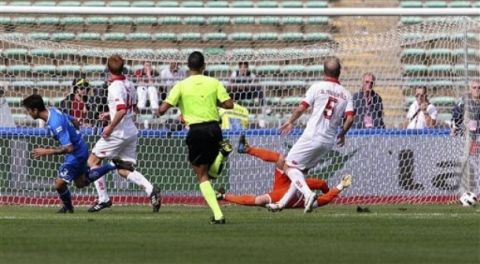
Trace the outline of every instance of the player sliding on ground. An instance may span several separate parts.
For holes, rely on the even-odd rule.
[[[273,185],[273,189],[268,193],[256,196],[254,195],[237,195],[225,193],[224,190],[216,190],[217,199],[227,201],[233,203],[242,205],[263,206],[270,203],[276,203],[283,197],[290,187],[291,182],[290,180],[283,170],[285,161],[284,156],[277,152],[271,150],[249,146],[243,133],[240,137],[239,143],[237,151],[240,153],[244,153],[261,159],[264,161],[274,163],[276,164]],[[352,179],[351,175],[345,175],[339,184],[335,187],[330,189],[324,180],[312,178],[307,178],[306,181],[310,189],[315,190],[321,190],[323,195],[319,196],[313,204],[313,207],[318,207],[326,205],[336,198],[341,191],[351,185]],[[297,191],[290,201],[282,208],[296,208],[304,206],[304,198],[301,192]]]
[[[33,157],[37,159],[43,156],[56,155],[65,155],[64,163],[60,166],[58,175],[54,182],[54,186],[64,206],[57,213],[73,213],[74,210],[68,185],[73,181],[76,187],[81,188],[88,185],[110,171],[116,169],[116,165],[108,164],[90,169],[86,166],[89,153],[88,146],[83,139],[79,130],[79,122],[70,116],[53,107],[46,109],[42,96],[33,94],[24,99],[22,103],[29,115],[34,119],[40,119],[44,121],[51,135],[62,144],[59,148],[36,148],[32,150]]]

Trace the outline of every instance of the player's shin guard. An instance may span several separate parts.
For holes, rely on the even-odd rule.
[[[73,206],[71,198],[71,194],[68,188],[69,187],[65,187],[65,188],[61,190],[57,190],[59,197],[64,205],[65,208],[70,210],[73,209]]]
[[[214,218],[215,220],[219,220],[224,218],[223,214],[221,210],[218,202],[216,198],[215,192],[210,182],[211,181],[205,181],[199,184],[200,190],[204,198],[214,214]]]
[[[113,170],[116,169],[116,166],[109,163],[106,163],[108,164],[99,167],[93,168],[90,169],[87,173],[87,177],[90,182],[93,182],[104,176],[104,175]]]

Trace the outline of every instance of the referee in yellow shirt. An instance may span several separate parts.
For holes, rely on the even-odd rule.
[[[223,139],[222,132],[219,123],[220,117],[216,106],[227,109],[233,109],[233,101],[229,96],[225,88],[221,82],[214,78],[202,75],[205,68],[205,59],[201,52],[195,51],[188,56],[189,77],[177,83],[172,89],[166,99],[160,106],[158,111],[161,116],[172,106],[178,106],[186,123],[190,128],[186,140],[189,152],[188,158],[198,179],[201,192],[214,214],[211,220],[210,224],[225,224],[225,219],[216,198],[215,192],[209,180],[208,172],[210,166],[215,160],[219,152],[220,144]]]

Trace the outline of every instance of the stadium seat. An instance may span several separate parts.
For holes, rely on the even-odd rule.
[[[223,32],[208,32],[203,35],[205,41],[215,41],[226,40],[227,38],[227,34]]]
[[[27,33],[26,37],[33,40],[50,40],[50,34],[46,32],[30,32],[32,33]]]
[[[454,106],[456,101],[454,97],[448,96],[435,96],[437,97],[433,97],[429,98],[429,101],[436,106]]]
[[[106,66],[102,64],[90,64],[88,65],[84,65],[82,69],[84,73],[101,73],[105,72]]]
[[[305,7],[310,8],[328,8],[328,4],[327,1],[307,1],[307,4],[306,2]]]
[[[300,41],[304,40],[304,36],[303,33],[299,32],[285,32],[280,35],[280,38],[285,41]]]
[[[237,16],[239,17],[234,17],[233,20],[234,24],[241,24],[246,25],[255,24],[255,17],[251,16]]]
[[[57,68],[57,72],[61,74],[76,74],[81,72],[81,66],[77,65],[59,65]]]
[[[157,49],[156,52],[157,55],[163,57],[170,57],[177,56],[179,54],[179,50],[175,48],[164,48],[160,49]]]
[[[79,6],[81,5],[80,1],[59,1],[57,5],[59,6],[63,6],[74,7]]]
[[[282,8],[303,8],[303,4],[302,1],[283,1],[281,5]]]
[[[423,20],[423,18],[418,16],[403,16],[405,17],[401,17],[401,23],[405,25],[416,24],[421,23]]]
[[[9,5],[14,6],[29,6],[31,5],[31,1],[10,1]]]
[[[231,6],[234,8],[253,8],[254,6],[254,5],[253,1],[234,1]]]
[[[33,87],[35,86],[35,82],[31,81],[27,81],[21,80],[19,81],[12,81],[11,84],[13,87],[14,88],[28,88]]]
[[[401,1],[400,6],[400,7],[405,8],[421,8],[422,6],[422,2],[420,1]]]
[[[183,33],[179,33],[178,36],[177,35],[179,41],[196,41],[201,40],[201,33],[195,32],[185,32]]]
[[[447,8],[448,6],[446,1],[428,1],[424,3],[424,7],[431,8]]]
[[[283,73],[290,74],[299,73],[303,73],[305,70],[305,65],[301,64],[288,64],[290,65],[285,65],[282,67],[281,68],[281,72]]]
[[[204,7],[203,2],[201,1],[184,1],[181,3],[181,7],[190,8],[200,8]]]
[[[61,86],[59,82],[57,81],[40,81],[36,82],[36,87],[43,88],[59,88]]]
[[[105,16],[90,16],[85,19],[86,24],[95,25],[107,25],[109,22],[109,18]]]
[[[83,4],[83,6],[88,7],[101,7],[106,6],[106,5],[105,1],[84,1]]]
[[[278,40],[279,35],[275,32],[265,32],[261,33],[257,33],[253,34],[253,36],[254,40],[265,41],[272,40]]]
[[[67,16],[60,19],[61,24],[66,25],[83,25],[85,22],[84,18],[79,16]]]
[[[37,6],[43,6],[41,7],[48,6],[54,6],[56,5],[55,1],[36,1],[35,4]]]
[[[452,8],[468,8],[472,7],[472,3],[468,1],[452,1],[449,6]]]
[[[178,25],[182,23],[182,18],[178,16],[162,16],[164,17],[159,17],[158,22],[159,24],[166,25]]]
[[[36,24],[36,20],[35,17],[28,17],[18,16],[13,18],[12,21],[14,25],[34,25]]]
[[[223,55],[225,54],[225,49],[223,48],[218,48],[212,47],[214,48],[203,48],[203,53],[210,56]]]
[[[253,56],[254,54],[254,49],[250,48],[239,48],[235,49],[232,49],[231,51],[233,56],[243,57],[246,56]]]
[[[255,55],[261,57],[274,57],[278,56],[279,50],[275,48],[260,48],[255,50]]]
[[[37,18],[36,23],[39,25],[56,25],[60,23],[60,19],[57,17],[46,16],[42,16],[42,17]]]
[[[458,49],[454,49],[451,51],[453,56],[464,56],[465,54],[465,50],[464,48],[460,48]],[[468,48],[467,53],[468,56],[476,57],[480,57],[480,53],[476,51],[476,50],[472,48]]]
[[[306,24],[313,25],[327,25],[329,21],[329,18],[325,16],[308,16],[306,20]]]
[[[258,1],[256,5],[257,8],[277,8],[278,6],[278,2],[276,1]]]
[[[446,57],[451,55],[452,54],[450,49],[444,48],[435,48],[437,49],[433,49],[427,50],[427,55],[434,57]]]
[[[310,41],[327,41],[331,39],[330,34],[326,33],[316,32],[312,32],[310,33],[306,33],[304,37],[305,37],[305,40]]]
[[[137,17],[133,18],[133,23],[136,25],[153,25],[157,24],[158,20],[156,17],[152,16],[139,16],[141,17]]]
[[[225,25],[230,24],[230,17],[226,16],[212,16],[214,17],[209,17],[207,20],[207,24],[214,25]]]
[[[115,16],[110,18],[110,24],[115,25],[128,25],[132,24],[133,18],[128,16]]]
[[[8,58],[12,58],[16,59],[27,56],[28,54],[28,50],[26,49],[22,49],[17,48],[13,49],[5,49],[2,53],[3,56]]]
[[[11,65],[7,67],[7,72],[11,74],[29,73],[31,72],[32,68],[30,65],[23,65],[20,64],[16,65]]]
[[[281,105],[291,106],[298,105],[299,105],[303,98],[304,97],[298,97],[293,96],[289,97],[286,97],[281,99]]]
[[[258,19],[258,23],[262,25],[276,25],[280,24],[280,17],[274,16],[263,16]]]
[[[189,25],[200,25],[205,24],[206,20],[203,16],[188,16],[183,19],[183,23]]]
[[[256,65],[255,70],[256,73],[260,75],[262,75],[275,74],[280,72],[280,66],[278,65],[273,64],[269,65]]]
[[[161,33],[154,33],[153,36],[153,40],[160,41],[176,41],[177,39],[177,37],[175,33],[169,32],[165,32]]]
[[[209,72],[220,73],[229,73],[230,71],[230,66],[225,64],[207,64],[207,69],[205,69]]]
[[[457,64],[453,66],[454,71],[460,74],[464,74],[466,70],[470,73],[480,74],[480,69],[477,65],[473,64],[469,64],[466,66],[463,64]]]
[[[452,65],[448,64],[433,64],[435,65],[430,65],[428,68],[428,72],[431,73],[444,73],[451,72],[453,69]]]
[[[5,99],[9,106],[12,107],[21,107],[22,101],[23,101],[23,97],[6,97]]]
[[[109,3],[108,1],[108,6],[113,7],[130,7],[130,2],[128,1],[110,1]]]
[[[54,65],[36,65],[32,67],[32,71],[33,73],[42,74],[55,74],[56,70],[56,66]]]
[[[304,24],[304,20],[303,17],[291,16],[287,17],[282,17],[281,22],[282,24],[287,25],[300,25]]]
[[[155,7],[155,2],[153,1],[132,1],[131,7]]]
[[[30,55],[32,56],[45,57],[52,57],[54,55],[54,51],[52,49],[38,48],[37,49],[33,49],[30,51]]]
[[[83,41],[100,40],[101,40],[101,36],[100,33],[94,32],[81,32],[83,33],[78,33],[77,36],[78,39]]]
[[[229,6],[229,5],[228,1],[207,1],[205,5],[206,7],[211,8],[228,8]]]
[[[402,52],[402,56],[409,57],[422,56],[426,55],[426,51],[425,49],[417,48],[407,48],[409,49],[404,49]]]
[[[121,41],[126,40],[126,34],[122,32],[112,32],[108,33],[104,33],[103,38],[106,41]]]
[[[129,40],[138,41],[150,41],[152,40],[152,36],[151,33],[143,32],[133,32],[128,34],[128,38]]]
[[[229,35],[229,39],[235,41],[249,41],[253,39],[253,33],[247,32],[234,32],[236,33],[232,33]]]
[[[57,58],[62,58],[71,56],[76,55],[77,55],[77,51],[74,49],[55,49],[54,52],[54,56]]]
[[[309,65],[305,66],[305,69],[304,69],[306,73],[313,74],[315,75],[321,73],[323,74],[324,69],[323,65],[319,64],[314,64],[316,65]]]
[[[50,39],[53,41],[68,41],[73,40],[75,39],[75,35],[74,33],[66,32],[56,32],[51,34]]]
[[[12,19],[10,17],[6,17],[2,16],[1,18],[0,16],[0,25],[11,25],[12,23]]]
[[[272,106],[280,105],[281,99],[280,97],[270,96],[268,97],[266,97],[266,101],[267,105]]]
[[[297,58],[305,55],[305,53],[304,49],[294,48],[283,48],[285,49],[281,49],[278,51],[280,56],[283,57],[297,57]]]
[[[404,71],[405,73],[410,74],[414,74],[425,73],[428,71],[428,67],[426,65],[416,64],[405,64],[407,65],[403,65]]]
[[[176,1],[157,1],[157,2],[156,6],[159,7],[166,7],[170,8],[179,7],[179,3]]]
[[[301,88],[306,87],[307,83],[305,81],[301,80],[287,80],[283,82],[283,85],[288,88]]]
[[[284,82],[276,80],[262,80],[258,83],[262,86],[265,86],[267,88],[275,88],[282,87],[284,86]],[[266,74],[268,74],[267,72]]]

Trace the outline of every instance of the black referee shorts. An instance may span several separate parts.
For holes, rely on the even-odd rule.
[[[217,121],[203,123],[190,125],[190,129],[187,135],[186,140],[189,152],[188,157],[190,163],[195,166],[202,165],[211,165],[214,161],[219,152],[220,143],[223,139],[222,132],[218,122]]]

